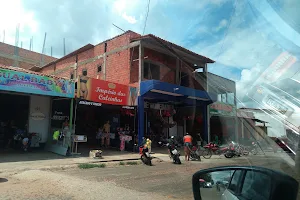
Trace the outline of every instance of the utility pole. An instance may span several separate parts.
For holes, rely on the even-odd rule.
[[[5,30],[3,30],[3,44],[5,41]]]
[[[29,50],[31,51],[32,39],[30,38]]]
[[[14,62],[13,66],[15,67],[19,67],[19,61],[18,63],[19,57],[19,50],[18,46],[19,40],[19,30],[20,24],[18,24],[16,28],[15,44],[14,51]]]
[[[44,52],[45,48],[46,36],[47,35],[45,31],[43,46],[42,49],[41,61],[40,66],[41,67],[45,66],[44,65]]]
[[[63,54],[65,57],[66,53],[65,42],[65,38],[63,38]]]

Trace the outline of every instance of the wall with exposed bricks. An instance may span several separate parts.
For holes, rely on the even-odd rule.
[[[105,45],[107,53],[120,47],[128,45],[131,39],[141,35],[131,32],[126,32],[126,33],[109,40],[103,42],[86,51],[77,54],[78,63],[82,62],[100,55],[104,56],[103,57],[77,66],[77,75],[82,75],[82,70],[86,70],[89,77],[100,79],[104,79],[108,81],[134,86],[138,86],[139,68],[139,48],[137,47],[120,51],[106,56],[105,68],[104,65],[104,61]],[[176,58],[144,47],[144,53],[145,61],[149,61],[154,63],[160,65],[160,80],[166,82],[175,84],[176,74]],[[57,64],[44,67],[41,71],[42,73],[51,74],[61,77],[65,77],[69,78],[72,73],[74,74],[74,69],[72,65],[74,65],[76,61],[76,55],[65,59],[56,63]],[[204,89],[190,76],[189,81],[190,87],[198,89]],[[98,66],[101,65],[102,71],[98,73]],[[189,71],[184,67],[182,67],[182,71]]]
[[[39,66],[42,56],[42,54],[25,49],[21,48],[18,48],[19,59],[20,59],[18,66],[25,69],[29,69],[35,66]],[[11,45],[0,42],[0,64],[8,66],[12,66],[14,63],[14,59],[13,57],[15,53],[15,47]],[[43,55],[44,62],[45,64],[56,60],[58,59],[47,55]]]

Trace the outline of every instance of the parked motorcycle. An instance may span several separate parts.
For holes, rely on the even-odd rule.
[[[239,145],[236,143],[232,141],[227,148],[227,150],[224,154],[225,157],[228,158],[232,158],[236,156],[241,156],[243,154],[243,150],[241,150],[240,145]]]
[[[209,143],[203,147],[208,150],[212,153],[216,155],[221,155],[228,151],[228,146],[224,147],[220,147],[220,146],[211,142]]]
[[[173,160],[173,163],[176,164],[181,164],[180,156],[180,152],[177,150],[177,146],[168,144],[168,147],[170,152],[170,156]]]
[[[151,166],[152,164],[152,158],[149,152],[148,153],[148,148],[141,146],[139,150],[140,150],[141,160],[144,164]]]
[[[258,153],[258,143],[256,142],[252,142],[251,150],[250,151],[253,155],[257,155]]]

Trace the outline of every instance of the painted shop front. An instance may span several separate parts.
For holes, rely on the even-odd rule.
[[[77,88],[77,92],[74,118],[75,124],[75,134],[87,139],[84,144],[79,145],[79,151],[86,151],[83,149],[102,148],[117,148],[121,150],[132,150],[135,142],[137,125],[136,120],[137,91],[135,87],[106,81],[97,79],[89,78],[85,76],[78,77]]]
[[[0,116],[1,127],[0,136],[0,148],[13,148],[17,150],[19,141],[17,136],[28,135],[32,136],[31,143],[31,147],[44,147],[47,141],[49,134],[52,98],[56,97],[71,98],[74,96],[74,83],[64,79],[42,75],[35,73],[31,73],[20,68],[6,67],[0,67],[0,105],[1,113],[6,113]]]

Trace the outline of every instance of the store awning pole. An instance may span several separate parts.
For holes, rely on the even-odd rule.
[[[72,120],[73,122],[73,108],[74,100],[72,97],[70,107],[70,111],[69,126],[69,130],[72,131],[73,125]]]

